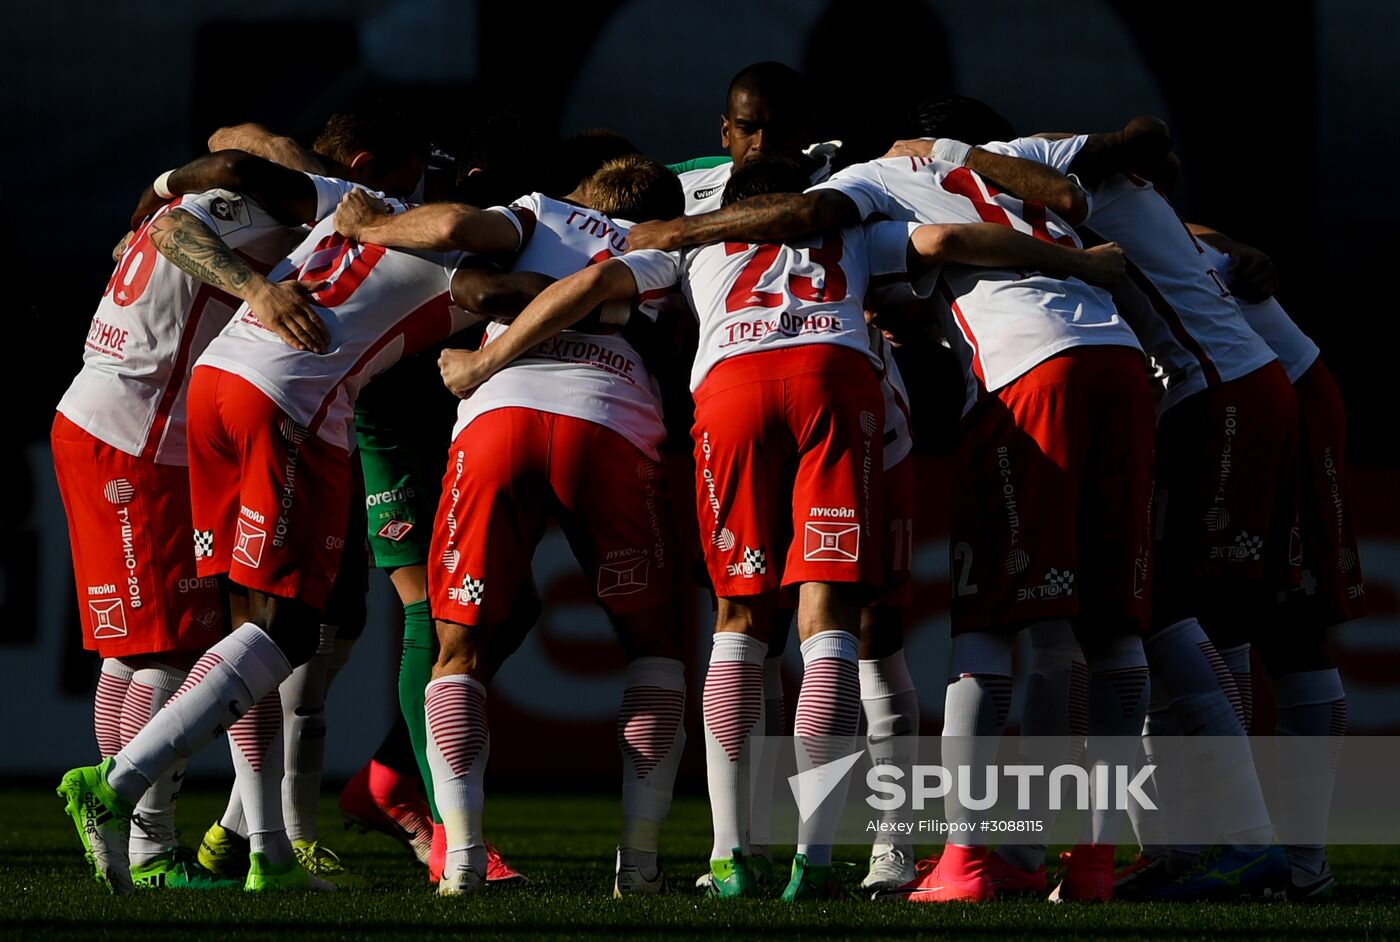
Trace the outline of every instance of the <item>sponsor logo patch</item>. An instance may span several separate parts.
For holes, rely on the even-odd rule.
[[[236,541],[232,553],[233,560],[250,568],[259,568],[267,536],[266,530],[258,527],[239,517],[237,521]]]
[[[93,621],[93,638],[98,640],[119,638],[128,636],[124,603],[121,598],[88,599],[89,611]]]
[[[128,503],[135,497],[135,488],[127,478],[117,478],[107,482],[103,490],[104,498],[113,505],[123,505]]]
[[[193,536],[194,553],[196,560],[213,557],[214,536],[213,531],[208,529],[204,530],[194,529]]]
[[[633,594],[647,589],[650,562],[647,557],[615,563],[604,564],[599,567],[597,590],[598,597],[620,596]]]
[[[377,536],[394,542],[401,542],[414,527],[413,523],[397,520],[390,520],[378,531]]]
[[[849,524],[818,522],[806,522],[804,533],[804,560],[812,562],[857,562],[859,557],[859,540],[860,528],[858,524]]]

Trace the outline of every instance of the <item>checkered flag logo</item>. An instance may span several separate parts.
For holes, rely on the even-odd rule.
[[[1206,513],[1205,522],[1207,529],[1211,532],[1220,532],[1226,529],[1229,525],[1230,518],[1226,509],[1222,507],[1213,507]]]
[[[745,568],[755,574],[766,574],[766,551],[762,548],[753,549],[745,545],[743,552],[743,564]]]
[[[1243,531],[1235,537],[1235,546],[1242,554],[1253,560],[1260,560],[1265,539],[1261,536],[1250,536],[1247,531]]]
[[[461,584],[461,601],[471,604],[481,605],[484,592],[484,580],[473,578],[468,572],[464,577]]]
[[[194,529],[193,534],[193,543],[195,559],[201,559],[213,557],[213,548],[214,536],[212,530],[204,530]]]
[[[1073,572],[1068,570],[1060,571],[1055,568],[1050,568],[1045,577],[1045,585],[1051,590],[1051,594],[1056,596],[1061,595],[1069,596],[1073,594],[1074,576]]]

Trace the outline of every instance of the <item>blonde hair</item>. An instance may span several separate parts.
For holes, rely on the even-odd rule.
[[[673,218],[684,213],[684,198],[680,180],[661,163],[639,154],[631,154],[608,161],[588,180],[585,190],[590,207],[606,215],[634,222]]]

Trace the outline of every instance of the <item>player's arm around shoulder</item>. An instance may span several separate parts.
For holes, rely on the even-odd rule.
[[[445,350],[438,359],[445,386],[455,395],[463,397],[530,349],[558,334],[585,317],[593,308],[607,301],[629,299],[638,295],[638,281],[629,265],[618,257],[589,267],[549,285],[518,315],[508,328],[479,351]]]
[[[1043,241],[1001,225],[984,223],[919,225],[910,235],[908,265],[911,273],[917,274],[939,265],[950,264],[1041,272],[1060,278],[1075,277],[1092,284],[1111,286],[1124,278],[1125,264],[1122,250],[1113,242],[1088,251]]]
[[[521,245],[522,234],[517,224],[505,213],[481,209],[460,203],[437,203],[416,207],[400,214],[391,214],[385,204],[365,191],[355,190],[345,195],[335,213],[335,228],[340,234],[360,242],[419,251],[467,251],[477,253],[513,252]]]
[[[159,253],[187,274],[246,302],[256,318],[294,349],[323,352],[330,336],[309,298],[314,288],[295,281],[274,283],[256,271],[224,242],[213,229],[193,211],[176,207],[152,220],[148,235]]]

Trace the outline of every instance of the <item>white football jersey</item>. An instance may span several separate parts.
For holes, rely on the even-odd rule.
[[[1320,355],[1320,349],[1295,323],[1276,299],[1272,297],[1258,303],[1252,303],[1237,299],[1240,309],[1251,329],[1267,343],[1284,368],[1291,382],[1295,382],[1310,368]],[[1213,265],[1229,279],[1229,256],[1206,244],[1205,250]]]
[[[635,276],[644,311],[650,306],[649,299],[678,284],[699,321],[699,344],[689,386],[697,391],[709,371],[722,360],[743,354],[811,344],[834,344],[863,352],[877,372],[883,372],[885,362],[872,350],[864,314],[867,291],[876,277],[883,281],[906,272],[909,235],[918,226],[905,223],[880,223],[835,231],[791,244],[720,243],[681,253],[638,251],[621,257]]]
[[[655,461],[665,435],[659,389],[635,348],[618,332],[595,333],[567,330],[534,348],[494,375],[460,404],[454,436],[480,415],[499,408],[522,407],[591,421],[620,433]],[[623,252],[630,223],[614,220],[584,207],[533,193],[518,199],[511,207],[492,207],[516,224],[522,240],[511,270],[537,272],[559,279]],[[490,323],[486,331],[488,344],[507,329],[506,324]]]
[[[1141,349],[1139,342],[1116,309],[1108,292],[1075,278],[1059,279],[1039,273],[945,265],[940,271],[935,287],[941,299],[945,333],[962,363],[968,387],[964,413],[985,393],[1003,387],[1053,355],[1078,346],[1111,345]],[[1003,194],[969,169],[926,158],[884,158],[846,168],[812,189],[833,189],[853,199],[864,219],[879,214],[898,219],[938,224],[987,222],[1004,225],[1043,240],[1078,247],[1073,229],[1041,205]]]
[[[724,189],[733,170],[733,162],[727,162],[716,166],[686,171],[678,174],[685,196],[685,215],[692,215],[714,211],[721,208]],[[811,176],[811,182],[815,184],[827,179],[831,174],[834,157],[841,146],[840,140],[810,145],[803,153],[817,160],[818,164]]]
[[[881,390],[884,401],[885,419],[883,434],[883,468],[888,471],[912,452],[913,444],[910,417],[909,397],[900,372],[891,346],[879,330],[871,325],[868,329],[871,348],[882,363]]]
[[[186,466],[185,402],[191,365],[230,319],[240,302],[229,294],[199,282],[161,255],[148,237],[152,221],[177,207],[197,217],[254,268],[265,273],[285,255],[297,231],[275,219],[249,198],[228,191],[214,190],[201,194],[183,196],[166,204],[137,231],[119,260],[91,322],[84,351],[83,366],[60,401],[58,411],[93,436],[119,450],[163,464]],[[310,175],[317,189],[319,219],[332,213],[352,183]]]
[[[331,337],[325,354],[295,350],[261,325],[245,303],[199,359],[196,366],[212,366],[241,376],[263,392],[296,422],[349,453],[354,449],[353,405],[363,385],[402,358],[421,350],[478,320],[451,303],[451,277],[466,253],[416,252],[354,242],[335,232],[333,216],[320,222],[293,252],[268,275],[275,281],[293,277],[308,283],[326,283],[311,298]],[[389,199],[391,211],[402,212],[406,205]]]
[[[1275,359],[1273,351],[1249,326],[1206,246],[1194,238],[1168,201],[1151,183],[1135,176],[1117,175],[1096,186],[1090,195],[1092,214],[1080,228],[1086,239],[1118,242],[1128,256],[1130,279],[1149,303],[1122,309],[1163,372],[1167,391],[1160,406],[1163,410],[1200,389],[1247,375]],[[1041,162],[1065,172],[1088,138],[1081,135],[1052,142],[1034,138],[983,145],[986,150]],[[1158,321],[1151,326],[1138,319],[1139,312]]]

